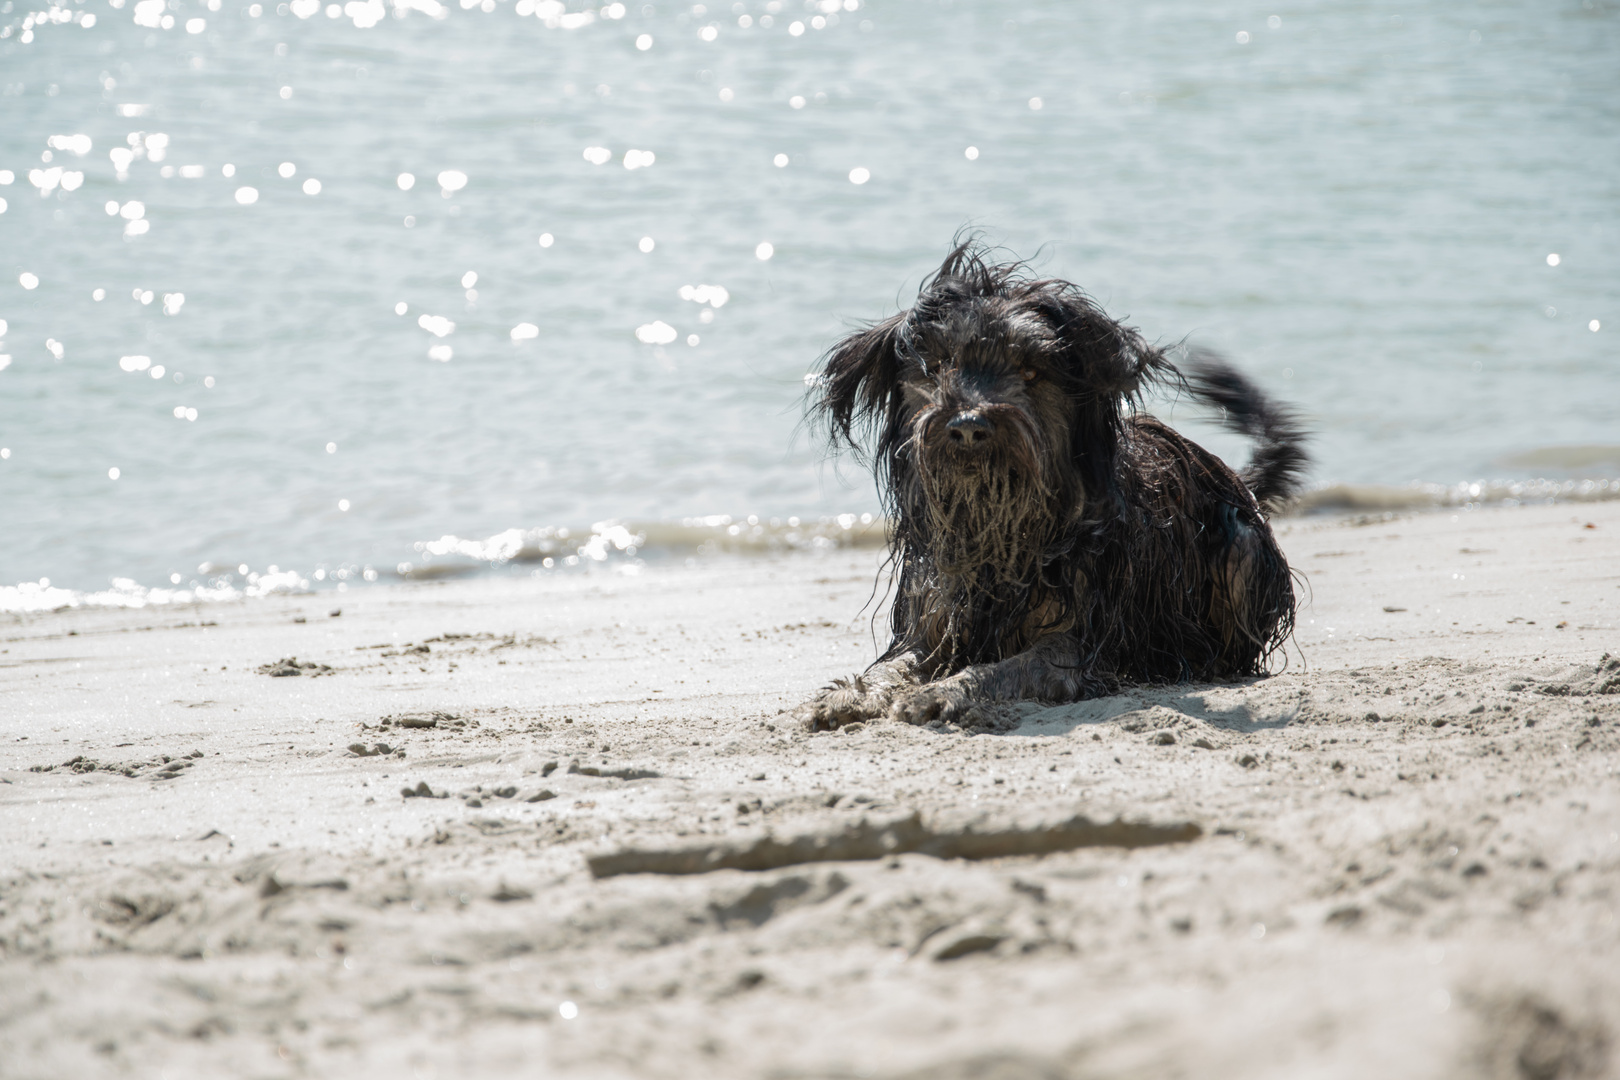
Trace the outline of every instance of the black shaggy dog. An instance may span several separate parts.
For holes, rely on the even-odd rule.
[[[1290,571],[1267,522],[1268,508],[1295,491],[1306,463],[1303,431],[1291,413],[1269,402],[1250,382],[1211,353],[1194,352],[1178,367],[1067,281],[1033,279],[1021,263],[995,264],[984,247],[961,243],[923,286],[915,306],[841,341],[826,356],[812,406],[834,447],[850,447],[871,461],[892,523],[890,566],[896,575],[891,644],[865,674],[836,682],[798,711],[809,728],[828,729],[884,715],[915,724],[985,729],[1009,726],[1014,701],[1067,702],[1115,692],[1120,685],[1259,675],[1293,630],[1295,601]],[[1179,388],[1225,410],[1226,425],[1257,440],[1257,452],[1244,475],[1134,406],[1153,384]]]

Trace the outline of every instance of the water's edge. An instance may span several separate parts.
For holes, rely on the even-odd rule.
[[[512,528],[481,540],[450,535],[413,544],[413,556],[388,568],[356,564],[320,565],[305,571],[273,565],[258,571],[246,565],[199,564],[196,575],[153,587],[116,577],[105,590],[80,590],[53,585],[48,579],[0,587],[0,612],[17,615],[99,607],[173,607],[329,591],[340,595],[351,588],[505,573],[552,574],[601,570],[634,575],[649,565],[712,557],[818,553],[847,548],[881,549],[887,542],[887,522],[870,514],[848,514],[811,518],[714,515],[671,522],[603,521],[581,530],[564,527]],[[1578,480],[1476,481],[1447,485],[1415,482],[1407,485],[1335,484],[1311,490],[1277,513],[1280,519],[1343,514],[1382,517],[1443,510],[1620,500],[1620,478]]]

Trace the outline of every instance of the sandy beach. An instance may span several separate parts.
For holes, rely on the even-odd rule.
[[[880,721],[846,733],[804,734],[782,713],[830,679],[872,659],[873,550],[645,566],[638,572],[479,579],[180,608],[73,610],[0,619],[0,1069],[4,1077],[992,1077],[1002,1080],[1112,1077],[1604,1077],[1620,1065],[1620,502],[1278,521],[1281,542],[1309,585],[1287,670],[1259,682],[1145,688],[1065,707],[1025,706],[1022,725],[1006,735],[943,734]]]

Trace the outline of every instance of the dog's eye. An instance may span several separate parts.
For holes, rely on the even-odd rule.
[[[1025,368],[1020,373],[1021,378],[1027,383],[1035,381],[1038,377],[1038,373],[1035,369],[1029,368]]]

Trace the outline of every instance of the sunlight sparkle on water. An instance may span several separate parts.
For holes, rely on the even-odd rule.
[[[656,160],[655,152],[630,149],[624,154],[623,163],[625,168],[632,171],[638,169],[652,166]]]
[[[975,146],[968,146],[963,153],[966,159],[970,161],[977,160],[980,154],[979,149]]]
[[[1549,267],[1557,267],[1561,261],[1560,255],[1556,253],[1549,253],[1546,257],[1546,262]]]
[[[418,326],[440,338],[447,336],[455,330],[455,323],[442,316],[424,314],[418,317]]]
[[[725,305],[730,298],[730,293],[722,286],[701,284],[697,286],[685,285],[678,290],[678,294],[681,299],[701,304],[707,304],[714,308],[719,308]]]
[[[428,352],[428,357],[433,360],[440,362],[447,362],[453,358],[453,350],[451,346],[443,344],[431,346]]]
[[[584,160],[594,165],[603,165],[612,158],[612,151],[606,147],[596,146],[588,146],[582,151]]]
[[[635,43],[637,49],[641,51],[646,51],[652,48],[654,41],[652,35],[643,33],[637,37]]]
[[[548,248],[552,246],[554,242],[554,238],[552,234],[548,232],[540,235],[538,239],[539,246],[543,248]]]
[[[476,284],[478,280],[478,275],[475,271],[469,270],[460,278],[460,284],[463,289],[472,289]]]
[[[52,149],[70,152],[78,156],[82,156],[88,153],[92,148],[92,140],[87,134],[74,134],[72,135],[52,135],[47,139],[47,143]]]
[[[39,285],[40,280],[35,274],[26,271],[19,274],[18,281],[25,290],[33,290]]]
[[[870,179],[871,175],[870,171],[864,167],[856,167],[849,172],[848,177],[851,183],[857,185],[865,184]]]
[[[636,339],[645,344],[660,345],[669,344],[677,338],[677,332],[672,326],[660,320],[637,327],[635,331]]]
[[[402,300],[395,305],[394,310],[395,314],[401,316],[405,315],[408,311],[409,307],[407,303]]]
[[[774,246],[768,242],[762,242],[755,247],[755,255],[758,260],[763,261],[770,260],[774,254]]]
[[[322,189],[322,184],[320,180],[313,178],[309,178],[303,182],[302,189],[305,194],[311,196],[318,195]]]
[[[396,183],[399,189],[403,191],[409,191],[414,187],[415,181],[414,175],[408,172],[401,172],[396,179]]]
[[[438,173],[437,180],[441,188],[441,193],[447,196],[465,188],[468,182],[467,174],[458,170],[448,170]]]
[[[510,332],[510,336],[513,341],[522,341],[537,338],[539,334],[539,328],[534,324],[525,322],[517,325]]]
[[[121,474],[119,467],[110,467],[107,474],[110,480],[118,480]]]
[[[777,153],[773,159],[773,163],[776,167],[781,168],[785,167],[790,163],[790,159],[788,155],[784,153]]]
[[[237,188],[234,194],[235,201],[239,204],[244,206],[256,203],[259,197],[259,193],[257,189],[247,186]]]
[[[648,236],[643,236],[638,242],[638,249],[643,253],[650,253],[654,250],[656,243],[652,237]]]

